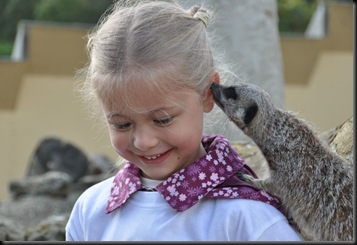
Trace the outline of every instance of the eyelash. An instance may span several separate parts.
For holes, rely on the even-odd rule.
[[[157,119],[153,121],[160,126],[166,126],[170,124],[173,120],[175,118],[171,117],[165,117],[167,118]]]
[[[164,127],[169,125],[173,122],[174,118],[175,117],[165,117],[167,118],[156,119],[152,121],[157,125],[161,127]],[[132,126],[132,124],[131,122],[127,122],[125,123],[113,123],[111,124],[114,128],[115,129],[119,131],[125,131],[129,130]]]
[[[110,124],[115,130],[120,131],[125,131],[129,129],[131,127],[132,123],[110,123]]]

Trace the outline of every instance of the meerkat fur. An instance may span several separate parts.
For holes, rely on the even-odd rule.
[[[306,232],[313,241],[353,241],[353,166],[340,156],[335,153],[328,145],[321,141],[311,125],[290,112],[275,107],[268,93],[256,85],[244,81],[231,86],[224,86],[213,82],[211,89],[215,103],[221,108],[231,121],[237,125],[241,130],[255,142],[262,152],[268,163],[271,175],[265,179],[255,179],[249,176],[243,177],[254,185],[279,196],[283,204],[300,228]]]

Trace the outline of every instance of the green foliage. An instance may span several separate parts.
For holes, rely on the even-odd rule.
[[[112,4],[112,0],[54,0],[41,0],[34,10],[34,18],[37,20],[58,21],[65,22],[95,23],[98,21],[102,13],[104,13],[108,6]]]
[[[306,29],[313,13],[315,10],[319,0],[277,0],[278,6],[279,28],[279,32],[283,33],[288,32],[303,33]]]
[[[0,31],[1,29],[0,37],[0,41],[9,41],[13,40],[16,34],[16,29],[18,21],[22,19],[33,19],[33,10],[35,6],[39,3],[39,0],[25,0],[27,1],[19,0],[0,0]]]
[[[113,0],[0,0],[0,55],[10,55],[17,30],[17,25],[20,20],[40,20],[47,21],[68,22],[91,23],[96,23],[105,11],[113,2]]]
[[[13,42],[7,41],[1,41],[0,44],[0,57],[1,55],[6,56],[10,56],[12,51],[13,46]]]
[[[23,19],[36,20],[66,22],[96,23],[104,12],[113,2],[113,0],[0,0],[0,55],[9,55],[9,43],[13,44],[16,34],[18,21]],[[277,0],[279,20],[278,28],[281,33],[292,32],[303,33],[305,30],[319,0]],[[341,1],[339,2],[352,2],[352,0],[323,0],[327,2]]]

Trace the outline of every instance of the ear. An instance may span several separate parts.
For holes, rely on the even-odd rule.
[[[209,89],[205,92],[204,97],[203,105],[204,109],[204,112],[208,113],[209,112],[213,109],[215,103],[212,95],[212,91]],[[220,83],[220,79],[219,75],[217,71],[214,71],[210,74],[209,79],[209,84],[212,84],[213,82]]]

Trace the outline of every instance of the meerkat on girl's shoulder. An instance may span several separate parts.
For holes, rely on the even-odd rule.
[[[243,179],[248,180],[256,186],[264,189],[281,197],[283,204],[291,214],[293,218],[301,228],[307,228],[305,232],[310,232],[314,240],[327,241],[353,241],[353,171],[351,163],[337,154],[326,144],[320,140],[316,132],[308,123],[289,112],[276,108],[273,104],[269,94],[254,84],[241,82],[231,86],[223,86],[213,82],[211,86],[215,102],[236,125],[258,145],[267,161],[272,175],[264,180],[255,179],[250,176],[242,175]]]

